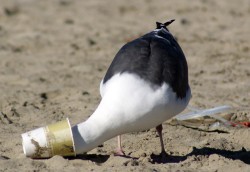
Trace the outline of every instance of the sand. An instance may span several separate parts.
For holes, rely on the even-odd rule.
[[[93,112],[100,101],[99,84],[114,56],[121,46],[128,41],[154,29],[156,21],[163,22],[173,18],[177,19],[169,28],[180,44],[184,51],[189,65],[189,79],[193,97],[189,106],[200,108],[207,108],[223,105],[229,105],[235,108],[230,113],[230,120],[237,121],[248,121],[250,117],[250,36],[249,32],[250,24],[250,0],[219,0],[167,1],[161,0],[157,1],[143,0],[134,1],[130,0],[125,1],[97,0],[86,1],[74,0],[45,0],[41,1],[27,0],[0,0],[0,171],[114,171],[250,171],[250,133],[248,128],[223,127],[210,131],[198,126],[192,127],[171,121],[163,123],[164,142],[170,160],[166,163],[159,163],[160,146],[159,139],[154,129],[142,132],[123,135],[124,152],[134,158],[117,157],[112,154],[116,146],[116,138],[112,139],[85,155],[78,156],[74,158],[65,158],[58,156],[42,160],[33,160],[24,156],[22,148],[21,133],[59,121],[68,117],[73,125],[86,120]]]

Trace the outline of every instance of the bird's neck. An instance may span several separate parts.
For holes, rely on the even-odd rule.
[[[81,154],[89,151],[95,148],[103,143],[119,134],[117,131],[112,128],[112,124],[106,119],[101,118],[106,115],[102,114],[106,112],[104,111],[99,107],[94,113],[95,114],[91,115],[89,119],[88,119],[84,122],[76,125],[72,127],[73,138],[75,146],[75,150],[76,154]]]

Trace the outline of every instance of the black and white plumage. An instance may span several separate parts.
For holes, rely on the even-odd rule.
[[[127,73],[138,75],[142,79],[146,81],[155,86],[160,86],[164,83],[168,83],[176,94],[178,98],[182,98],[186,96],[187,90],[189,89],[188,80],[188,72],[187,63],[184,55],[179,45],[175,39],[164,25],[159,25],[162,23],[157,22],[157,29],[135,40],[128,43],[122,47],[115,57],[108,70],[104,78],[103,83],[104,85],[111,78],[116,74],[120,74]]]
[[[94,148],[105,141],[115,136],[130,132],[140,131],[156,127],[160,136],[162,151],[165,152],[163,144],[161,132],[162,128],[161,124],[165,121],[176,115],[185,109],[191,97],[191,91],[188,82],[188,69],[185,57],[179,45],[166,26],[173,22],[172,20],[163,24],[158,22],[155,30],[143,36],[128,43],[122,47],[116,55],[100,85],[100,91],[102,99],[98,107],[88,120],[73,127],[73,134],[75,139],[76,153],[86,152]]]

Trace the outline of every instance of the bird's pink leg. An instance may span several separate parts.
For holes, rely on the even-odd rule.
[[[118,145],[117,149],[115,153],[116,156],[125,156],[125,154],[123,150],[122,151],[121,139],[121,135],[118,135]]]
[[[165,150],[163,141],[162,132],[162,128],[163,130],[162,124],[161,124],[157,126],[156,129],[158,133],[160,139],[161,149],[161,155],[160,153],[163,162],[166,162],[167,158],[167,154]]]

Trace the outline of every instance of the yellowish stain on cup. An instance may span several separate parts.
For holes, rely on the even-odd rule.
[[[75,149],[74,144],[71,127],[69,122],[68,117],[66,120],[58,122],[59,123],[52,124],[45,127],[46,136],[47,136],[48,147],[51,148],[50,156],[58,155],[67,156],[75,156]]]

